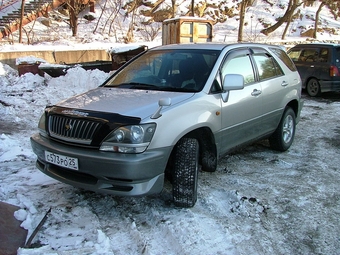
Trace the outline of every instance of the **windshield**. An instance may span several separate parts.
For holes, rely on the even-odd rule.
[[[106,82],[105,87],[118,87],[134,89],[161,90],[180,91],[197,92],[202,90],[218,57],[219,51],[213,50],[154,50],[147,52],[136,59],[114,75],[111,79]]]

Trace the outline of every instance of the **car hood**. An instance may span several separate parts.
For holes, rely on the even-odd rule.
[[[58,103],[57,106],[81,110],[101,112],[112,113],[116,113],[121,115],[137,117],[143,119],[155,113],[159,107],[158,104],[159,99],[164,98],[171,98],[171,105],[163,108],[164,109],[170,107],[188,99],[194,95],[194,93],[172,92],[165,91],[143,90],[100,87],[70,98]]]

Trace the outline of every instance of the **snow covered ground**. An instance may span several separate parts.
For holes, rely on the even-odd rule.
[[[78,189],[51,179],[35,168],[36,158],[31,149],[29,137],[37,131],[37,124],[45,106],[95,87],[107,78],[108,74],[97,70],[87,71],[81,68],[69,69],[65,76],[54,78],[28,74],[19,77],[17,71],[0,63],[0,200],[21,207],[14,215],[28,231],[28,238],[46,213],[51,209],[47,219],[35,238],[30,249],[19,248],[18,255],[43,254],[51,255],[110,254],[120,255],[133,254],[184,254],[241,254],[340,254],[340,184],[340,122],[340,93],[329,93],[318,99],[306,97],[301,120],[297,127],[296,139],[288,152],[280,153],[270,150],[265,141],[254,144],[221,159],[215,173],[199,172],[198,202],[192,209],[176,209],[171,202],[171,188],[168,183],[161,194],[147,197],[133,198],[106,196]],[[37,45],[0,45],[2,51],[29,49],[92,48],[112,47],[113,43],[106,38],[88,33],[77,38],[63,37],[60,41],[42,43]],[[237,22],[230,21],[216,28],[215,38],[219,41],[233,40],[237,37]],[[322,34],[320,38],[340,40],[339,36]],[[40,27],[44,33],[54,33],[51,28]],[[80,38],[85,38],[90,44],[79,44]],[[291,33],[288,40],[298,40]],[[259,32],[247,34],[252,38]],[[92,24],[86,24],[90,31]],[[279,33],[269,39],[274,40]]]

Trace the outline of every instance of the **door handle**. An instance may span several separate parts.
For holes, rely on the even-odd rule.
[[[250,94],[253,96],[257,96],[261,94],[263,92],[260,90],[254,89],[252,93]]]
[[[281,86],[285,87],[289,85],[288,82],[284,81],[281,83]]]

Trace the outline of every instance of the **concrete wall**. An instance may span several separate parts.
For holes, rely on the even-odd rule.
[[[15,69],[17,68],[16,63],[16,59],[20,57],[32,56],[46,60],[48,63],[55,64],[66,63],[66,64],[86,62],[99,60],[106,61],[111,61],[111,55],[105,50],[75,50],[73,51],[34,51],[12,52],[0,52],[0,62],[8,65]]]

